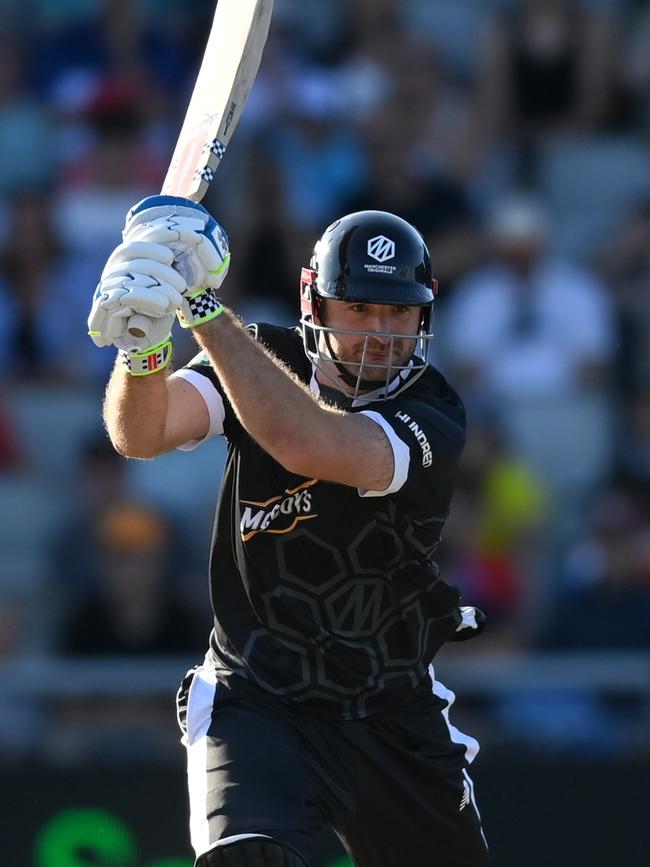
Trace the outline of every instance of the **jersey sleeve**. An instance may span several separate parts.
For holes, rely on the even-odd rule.
[[[394,400],[361,412],[383,428],[391,444],[394,458],[394,474],[390,485],[383,491],[358,491],[361,497],[379,497],[393,495],[418,503],[426,502],[440,498],[447,500],[465,442],[464,426],[435,407],[416,400]]]
[[[379,413],[369,410],[360,413],[370,418],[384,430],[390,442],[393,453],[394,463],[394,475],[388,487],[382,492],[359,489],[359,495],[363,497],[379,497],[397,493],[404,485],[407,480],[410,466],[410,452],[408,447],[396,434],[389,422]]]
[[[208,410],[210,422],[208,433],[203,439],[189,442],[177,447],[181,450],[192,450],[212,436],[223,435],[231,442],[237,443],[247,435],[227,397],[207,354],[202,350],[184,367],[172,374],[172,378],[181,378],[188,382],[199,392],[205,403]],[[302,340],[297,329],[279,327],[263,323],[251,323],[245,328],[253,338],[264,345],[304,380],[308,373],[309,364],[302,348]]]
[[[240,425],[206,353],[200,352],[183,368],[173,373],[171,378],[181,378],[193,386],[199,393],[205,402],[209,415],[210,423],[208,432],[202,440],[194,440],[178,446],[178,450],[187,451],[193,450],[212,436],[224,435],[231,439],[236,437]]]

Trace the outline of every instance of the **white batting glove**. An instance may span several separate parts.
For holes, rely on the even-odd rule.
[[[201,205],[184,198],[168,196],[153,196],[144,199],[132,208],[128,215],[123,235],[124,241],[135,242],[142,241],[164,245],[173,253],[173,266],[184,278],[186,286],[178,313],[181,326],[191,328],[215,318],[222,312],[223,308],[217,294],[227,274],[230,262],[228,239],[223,229]]]
[[[121,243],[110,256],[97,287],[88,321],[88,331],[95,344],[100,347],[111,345],[127,352],[143,352],[169,339],[175,315],[183,302],[183,293],[186,289],[185,279],[172,267],[174,255],[166,246],[146,240]],[[134,337],[128,331],[128,320],[137,313],[146,316],[149,326],[144,336]]]

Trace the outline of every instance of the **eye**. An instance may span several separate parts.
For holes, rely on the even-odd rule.
[[[408,305],[393,305],[392,309],[395,314],[402,315],[408,313],[412,310],[412,307]]]
[[[356,303],[351,305],[350,305],[349,309],[353,312],[358,313],[366,313],[368,309],[368,305],[363,303]]]

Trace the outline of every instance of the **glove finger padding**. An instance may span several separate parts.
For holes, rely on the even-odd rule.
[[[113,344],[128,351],[142,351],[168,338],[173,324],[175,314],[182,304],[186,283],[180,274],[172,267],[173,253],[162,245],[145,242],[121,244],[111,255],[96,291],[88,321],[89,335],[99,347]],[[128,320],[135,313],[145,315],[151,319],[152,324],[145,337],[135,338],[128,334]]]
[[[128,296],[124,301],[132,313],[142,314],[152,318],[160,318],[175,312],[180,305],[170,303],[171,287],[158,286],[154,288],[147,288],[135,287],[129,291]]]
[[[123,238],[130,243],[139,242],[155,243],[172,247],[177,244],[183,246],[194,246],[199,242],[200,234],[204,228],[204,221],[200,219],[192,219],[180,218],[161,218],[149,223],[135,224]]]
[[[101,278],[114,272],[126,262],[137,260],[145,260],[159,263],[171,268],[174,260],[173,252],[163,244],[146,241],[131,241],[121,243],[111,253],[102,272]]]
[[[200,204],[181,197],[157,195],[147,197],[132,207],[128,213],[123,232],[123,238],[130,237],[131,233],[137,227],[143,224],[149,225],[154,224],[159,225],[165,221],[177,221],[182,217],[200,224],[200,230],[204,229],[212,218],[208,211]]]
[[[131,312],[141,313],[156,318],[164,316],[176,311],[182,302],[182,297],[173,288],[157,282],[152,282],[147,285],[144,281],[133,281],[120,277],[115,279],[121,281],[112,286],[108,286],[104,292],[98,306],[109,312],[119,309],[127,309]]]
[[[111,343],[118,338],[124,335],[128,321],[131,315],[131,311],[127,308],[123,307],[107,313],[107,319],[103,331],[104,335]]]
[[[122,296],[138,289],[150,288],[152,295],[156,292],[163,293],[167,300],[168,308],[160,311],[160,315],[164,315],[171,309],[175,309],[180,305],[186,285],[182,277],[173,269],[159,263],[145,260],[135,260],[124,263],[124,267],[116,266],[117,270],[105,275],[98,286],[104,298],[105,306],[114,306],[116,302],[128,304],[128,299]]]
[[[112,340],[108,335],[108,322],[111,314],[106,310],[99,306],[98,302],[94,302],[87,321],[88,327],[88,333],[95,345],[101,348],[112,344]]]
[[[201,239],[196,252],[206,271],[207,280],[206,285],[214,289],[219,289],[227,274],[230,261],[230,255],[227,249],[222,248],[216,245],[212,239],[204,235]]]
[[[119,304],[111,309],[104,307],[99,304],[94,304],[88,320],[88,332],[95,345],[102,347],[113,345],[128,352],[143,351],[164,341],[170,336],[176,313],[170,312],[162,316],[153,317],[147,312],[148,326],[143,337],[135,337],[128,332],[128,327],[131,316],[135,313],[142,312],[142,305],[137,304],[136,308]]]
[[[165,196],[152,196],[144,200],[130,210],[123,234],[125,240],[146,239],[150,242],[165,244],[173,251],[175,268],[182,274],[187,284],[187,293],[193,295],[206,289],[219,289],[227,274],[230,258],[227,234],[202,206],[187,199]],[[177,236],[175,240],[167,241],[170,233]]]
[[[151,279],[152,285],[165,284],[173,287],[179,298],[178,303],[180,303],[180,297],[186,290],[187,286],[186,282],[179,272],[171,266],[154,259],[136,257],[129,259],[116,258],[111,264],[111,269],[105,268],[100,282],[100,286],[111,281],[111,285],[115,285],[114,278],[121,277],[126,287],[137,277],[146,277]],[[141,251],[142,255],[146,256],[146,252]],[[167,251],[170,255],[172,251]]]
[[[141,312],[154,317],[168,314],[177,310],[182,303],[183,297],[176,288],[163,282],[152,281],[152,278],[145,275],[134,275],[133,279],[129,281],[127,288],[129,297],[122,302],[127,304],[136,312]]]
[[[123,331],[121,335],[113,339],[112,343],[118,348],[126,352],[143,352],[152,347],[157,346],[169,338],[175,318],[175,313],[154,319],[149,319],[149,323],[144,335],[140,337],[135,337],[128,332],[128,318],[123,320]]]
[[[88,333],[95,344],[100,348],[116,344],[116,339],[123,336],[127,333],[128,323],[133,311],[126,307],[119,308],[115,310],[108,310],[98,307],[94,307],[88,319]]]

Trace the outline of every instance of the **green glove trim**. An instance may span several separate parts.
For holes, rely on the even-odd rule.
[[[120,357],[122,361],[127,368],[130,375],[135,376],[145,376],[160,372],[168,365],[171,360],[173,353],[172,339],[168,338],[159,344],[142,351],[129,353],[125,352],[120,352]]]
[[[219,316],[223,312],[224,308],[221,302],[212,289],[206,289],[192,296],[185,296],[182,307],[177,312],[178,321],[183,328],[192,328],[205,323]]]

